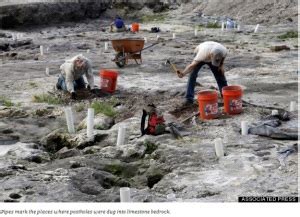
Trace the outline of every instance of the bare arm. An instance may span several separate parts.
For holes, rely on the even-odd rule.
[[[186,66],[186,67],[181,73],[178,69],[179,73],[179,77],[181,77],[181,78],[190,73],[199,63],[199,62],[194,60],[193,62],[192,60],[192,63]]]

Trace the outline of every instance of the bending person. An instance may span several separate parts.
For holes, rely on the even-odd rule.
[[[178,76],[181,78],[190,73],[191,73],[189,77],[185,99],[183,106],[188,106],[193,104],[194,100],[194,91],[197,77],[200,70],[203,65],[207,64],[210,68],[217,82],[221,95],[222,97],[222,87],[228,86],[226,78],[224,72],[224,61],[227,54],[227,50],[224,46],[219,43],[211,41],[206,41],[208,42],[204,42],[197,46],[194,52],[195,56],[191,64],[188,65],[182,72],[178,69]]]

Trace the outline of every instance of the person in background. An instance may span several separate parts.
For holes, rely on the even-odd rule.
[[[114,21],[112,22],[110,26],[110,30],[111,32],[115,31],[118,32],[122,32],[126,31],[126,27],[124,22],[121,17],[117,16],[116,16]]]
[[[197,46],[194,52],[195,56],[191,64],[188,65],[182,72],[178,69],[178,76],[181,78],[190,73],[191,73],[188,82],[187,89],[185,97],[186,98],[182,106],[188,106],[193,104],[194,100],[194,91],[197,77],[200,70],[202,66],[207,64],[210,68],[217,82],[221,95],[222,97],[222,87],[228,86],[226,78],[224,72],[224,61],[227,54],[227,50],[222,44],[215,42],[211,41],[207,41],[202,43]]]
[[[62,90],[67,91],[71,94],[71,99],[76,99],[76,90],[86,88],[84,78],[83,80],[83,75],[85,75],[89,85],[89,87],[92,93],[95,93],[94,82],[94,77],[92,71],[92,62],[81,54],[77,55],[69,60],[66,60],[60,67],[61,73],[58,79],[56,86],[58,90]]]
[[[235,22],[231,19],[228,18],[226,22],[226,29],[234,29],[235,27]]]

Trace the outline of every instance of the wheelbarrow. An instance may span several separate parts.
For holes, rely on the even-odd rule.
[[[121,68],[128,64],[128,60],[131,59],[135,60],[136,64],[142,63],[142,54],[141,56],[142,51],[151,47],[159,43],[155,43],[149,46],[144,48],[144,39],[138,39],[126,38],[124,39],[119,39],[111,40],[112,46],[117,53],[112,61],[116,63],[117,66]]]

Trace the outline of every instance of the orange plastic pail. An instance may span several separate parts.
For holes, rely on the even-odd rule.
[[[131,28],[132,32],[139,32],[139,24],[137,23],[132,23],[132,24]]]
[[[224,101],[224,112],[228,114],[238,114],[242,112],[242,98],[243,92],[241,87],[239,86],[227,86],[222,88],[222,92]]]
[[[100,70],[100,84],[101,90],[102,90],[109,93],[114,93],[116,89],[118,73],[117,71],[110,70],[106,70]]]
[[[198,100],[200,116],[200,119],[204,120],[209,119],[213,119],[218,117],[218,95],[216,91],[210,90],[206,90],[198,92],[197,96]]]

